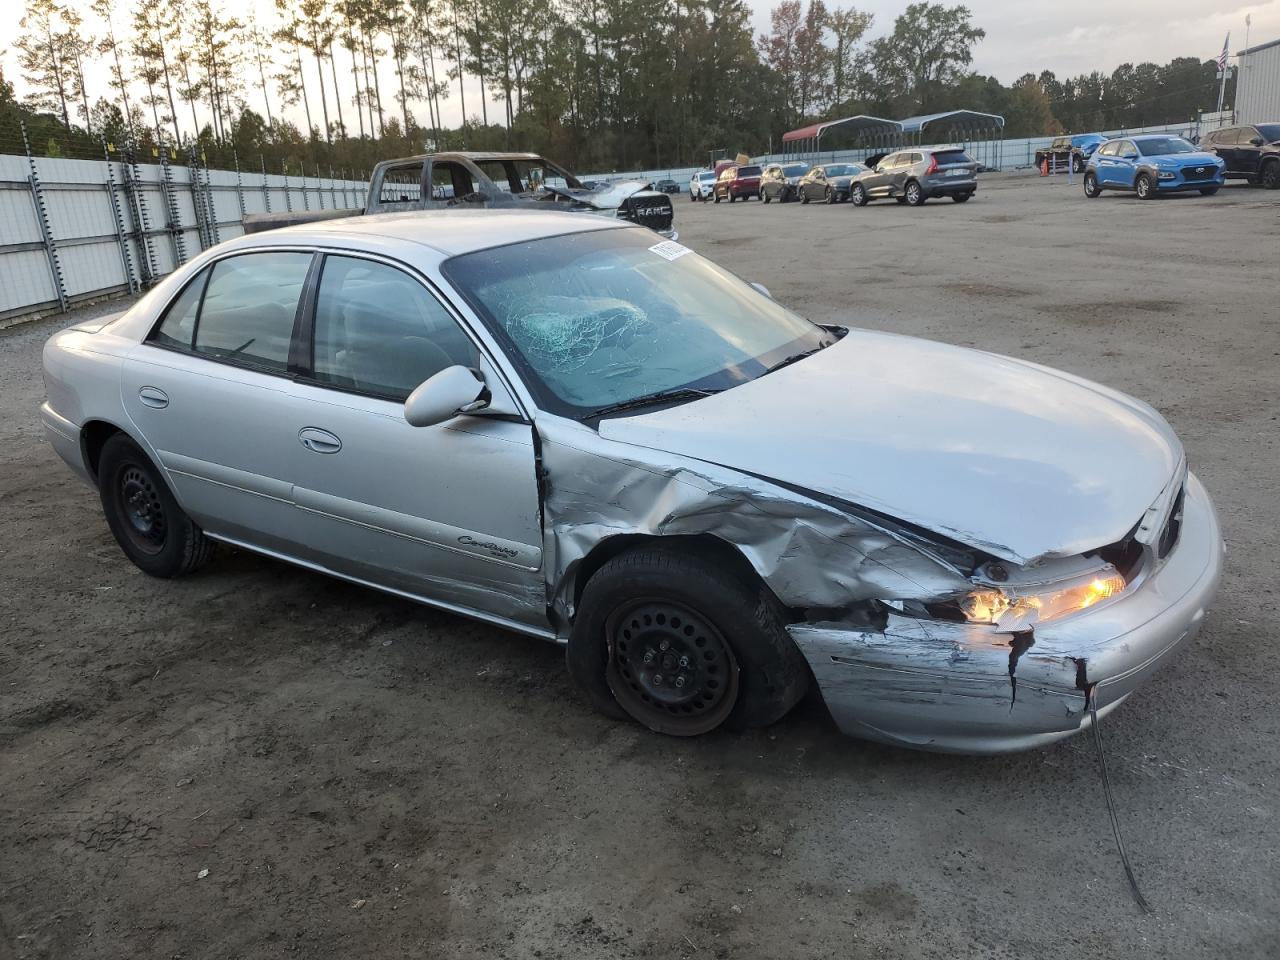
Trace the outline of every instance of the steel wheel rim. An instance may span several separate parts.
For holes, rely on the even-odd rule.
[[[115,488],[116,500],[125,533],[132,545],[142,552],[154,555],[163,549],[167,532],[167,519],[157,486],[147,472],[135,464],[125,464],[119,472]]]
[[[736,704],[740,673],[733,651],[718,628],[707,618],[681,602],[660,598],[643,598],[621,605],[608,619],[605,626],[609,649],[607,680],[619,704],[632,717],[652,729],[672,735],[693,736],[710,731],[721,724]]]

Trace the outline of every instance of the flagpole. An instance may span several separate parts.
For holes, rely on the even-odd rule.
[[[1229,47],[1229,33],[1228,33],[1219,62],[1219,70],[1221,76],[1219,94],[1217,104],[1217,113],[1221,114],[1223,107],[1227,74],[1227,62]]]

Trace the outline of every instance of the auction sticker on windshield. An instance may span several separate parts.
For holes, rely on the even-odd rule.
[[[685,255],[694,252],[690,249],[673,240],[667,240],[654,245],[648,248],[649,250],[669,261],[673,261]]]

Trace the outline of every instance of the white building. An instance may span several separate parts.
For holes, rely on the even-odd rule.
[[[1235,122],[1240,123],[1256,123],[1280,120],[1280,39],[1239,51],[1237,55],[1237,75],[1235,99]]]

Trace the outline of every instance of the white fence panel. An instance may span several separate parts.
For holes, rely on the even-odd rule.
[[[215,243],[242,235],[244,214],[328,209],[363,205],[367,182],[282,176],[151,163],[146,164],[0,155],[0,326],[31,314],[62,308],[76,301],[146,287]]]

